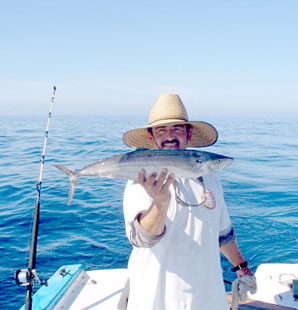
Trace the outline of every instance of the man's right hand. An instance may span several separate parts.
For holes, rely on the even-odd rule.
[[[169,174],[168,179],[167,176],[168,171],[165,167],[157,178],[157,173],[153,173],[146,178],[146,173],[143,168],[139,173],[138,179],[140,184],[144,187],[148,194],[154,201],[158,208],[167,208],[169,204],[171,197],[169,190],[169,185],[173,182],[174,178],[174,173]]]
[[[144,187],[148,194],[153,200],[151,207],[140,214],[140,218],[139,223],[145,230],[154,235],[161,235],[164,230],[168,207],[170,202],[171,196],[169,189],[170,184],[174,181],[174,174],[170,174],[166,179],[167,173],[167,169],[163,169],[158,178],[156,173],[153,173],[146,178],[144,168],[139,173],[139,183]]]

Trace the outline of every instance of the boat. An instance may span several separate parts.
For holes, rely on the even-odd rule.
[[[118,269],[86,270],[86,266],[82,264],[61,266],[50,278],[46,284],[42,285],[33,297],[32,310],[93,310],[97,309],[104,310],[125,309],[126,301],[126,285],[128,277],[127,269]],[[239,310],[243,309],[273,309],[277,310],[298,309],[298,264],[270,264],[260,264],[255,273],[257,281],[258,291],[254,294],[249,294],[249,299],[243,303],[239,303]],[[231,292],[227,292],[227,297],[230,303],[232,302]],[[25,310],[25,305],[19,309]]]
[[[248,294],[250,298],[264,302],[282,306],[287,307],[291,309],[298,309],[298,264],[272,263],[268,263],[266,264],[260,264],[257,269],[255,274],[257,281],[257,285],[258,289],[255,294]]]
[[[95,270],[87,271],[85,264],[77,264],[71,265],[61,266],[50,278],[45,285],[41,286],[39,290],[33,295],[32,309],[54,310],[61,309],[66,310],[83,309],[87,310],[96,309],[110,310],[114,309],[118,309],[118,304],[123,292],[124,287],[128,276],[127,269],[109,269]],[[25,305],[20,309],[21,310],[25,310]]]

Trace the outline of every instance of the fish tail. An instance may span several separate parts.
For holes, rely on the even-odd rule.
[[[63,165],[54,164],[54,166],[67,175],[68,175],[70,182],[70,187],[68,201],[67,205],[70,205],[78,182],[79,178],[79,173],[75,171],[72,169],[62,166]]]

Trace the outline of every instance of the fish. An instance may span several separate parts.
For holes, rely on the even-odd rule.
[[[160,150],[138,149],[133,151],[103,159],[84,167],[80,171],[76,171],[58,164],[54,164],[54,166],[69,176],[70,184],[70,188],[68,200],[68,206],[71,203],[79,178],[85,176],[104,178],[110,179],[131,180],[138,182],[138,174],[141,169],[145,169],[147,175],[160,172],[163,168],[167,168],[168,173],[174,173],[175,178],[198,178],[202,176],[210,174],[223,169],[230,165],[234,158],[210,152],[194,150]]]

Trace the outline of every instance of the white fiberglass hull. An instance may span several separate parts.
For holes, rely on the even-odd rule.
[[[119,309],[118,306],[123,291],[128,277],[127,269],[113,269],[86,271],[83,264],[63,266],[48,280],[48,286],[42,286],[33,297],[33,310],[93,310],[97,309],[104,310],[110,310]],[[292,287],[293,281],[298,279],[298,264],[262,264],[257,269],[256,274],[258,290],[256,294],[249,294],[250,300],[239,306],[239,310],[243,309],[273,309],[277,310],[298,309],[298,301],[294,299]],[[25,309],[24,305],[21,310]]]

